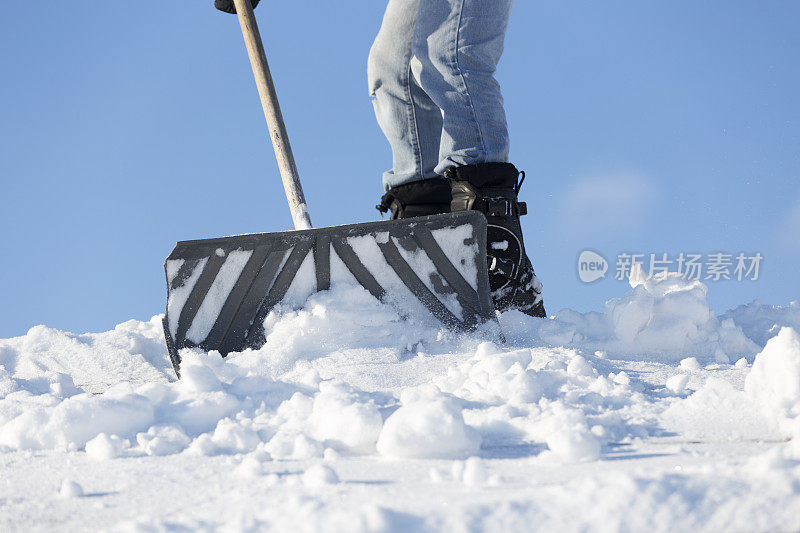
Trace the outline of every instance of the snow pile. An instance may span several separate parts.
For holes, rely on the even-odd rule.
[[[753,398],[724,379],[709,377],[702,387],[687,398],[672,404],[663,414],[661,419],[665,429],[680,434],[689,439],[702,440],[725,441],[769,439],[779,438],[769,419],[763,416]]]
[[[124,438],[134,438],[136,431],[147,429],[155,420],[154,406],[147,398],[135,392],[127,385],[119,385],[98,396],[82,392],[63,396],[54,391],[37,394],[25,389],[9,393],[0,404],[0,446],[16,449],[82,448],[90,440],[103,433]]]
[[[437,358],[421,354],[384,368],[385,375],[413,368],[426,384],[401,386],[387,392],[349,384],[334,376],[323,379],[309,361],[301,358],[291,370],[280,374],[284,361],[265,368],[279,377],[264,376],[264,361],[253,362],[254,353],[234,354],[224,360],[218,355],[183,350],[182,379],[176,383],[118,384],[95,396],[74,386],[68,376],[58,375],[47,381],[24,381],[2,373],[4,396],[0,401],[0,445],[10,449],[54,449],[85,450],[90,457],[101,460],[144,455],[162,456],[183,452],[203,456],[252,454],[259,460],[306,460],[331,454],[368,455],[377,453],[392,458],[467,458],[486,448],[523,442],[549,449],[542,461],[574,462],[595,460],[607,440],[647,435],[642,419],[628,420],[624,411],[641,398],[641,386],[623,373],[601,373],[594,366],[599,359],[581,356],[573,349],[503,349],[484,341],[473,352],[450,357],[451,363],[432,376],[426,362]],[[251,473],[259,468],[244,468]]]
[[[152,383],[136,387],[123,384],[115,386],[100,395],[78,392],[60,396],[52,391],[39,392],[24,389],[11,392],[0,402],[0,445],[13,449],[85,449],[92,457],[109,459],[120,455],[164,455],[188,449],[191,453],[210,455],[252,452],[262,443],[278,457],[301,456],[321,456],[323,444],[355,451],[372,449],[383,420],[374,405],[348,393],[345,386],[323,385],[314,390],[250,374],[216,357],[205,357],[186,351],[182,381],[172,384]]]
[[[745,390],[760,407],[764,416],[775,423],[783,436],[793,438],[793,445],[798,459],[800,459],[800,335],[792,328],[782,328],[778,334],[768,341],[763,351],[757,355],[751,371],[745,382]]]
[[[573,350],[524,350],[504,351],[489,343],[482,343],[472,357],[451,368],[434,382],[443,390],[469,403],[464,412],[465,421],[479,430],[486,448],[515,442],[546,443],[549,452],[541,455],[543,461],[569,462],[590,461],[599,457],[602,444],[613,439],[622,439],[645,435],[644,419],[629,419],[625,414],[632,404],[641,400],[640,384],[634,382],[623,372],[603,375],[585,358]]]
[[[800,301],[792,301],[788,306],[771,306],[757,300],[745,305],[741,305],[721,315],[721,319],[733,319],[736,324],[741,327],[746,336],[763,348],[768,340],[778,334],[782,327],[791,327],[796,331],[800,331]]]
[[[510,343],[525,346],[549,345],[573,347],[589,354],[599,350],[614,356],[661,361],[675,361],[694,356],[707,361],[732,362],[743,356],[752,358],[761,348],[744,335],[742,328],[761,345],[763,324],[800,322],[798,302],[780,309],[754,305],[738,308],[718,320],[708,306],[705,285],[673,276],[644,279],[633,276],[632,290],[622,297],[607,301],[603,312],[579,313],[566,308],[547,320],[534,319],[518,312],[508,312],[499,317],[502,328]],[[263,348],[231,355],[254,372],[275,377],[296,368],[299,362],[339,356],[350,359],[357,353],[369,352],[371,360],[398,362],[423,352],[437,354],[471,351],[483,340],[498,338],[491,324],[471,335],[455,335],[428,320],[401,318],[393,308],[379,303],[360,287],[342,283],[331,290],[313,294],[301,309],[274,309],[266,319],[267,340]],[[4,375],[24,380],[23,388],[30,389],[36,380],[47,389],[60,373],[69,376],[80,388],[97,393],[117,383],[165,382],[175,378],[165,351],[160,314],[147,322],[129,321],[106,333],[76,335],[37,325],[24,336],[0,341],[0,392],[10,385]]]
[[[166,363],[158,316],[146,323],[126,322],[112,332],[77,336],[38,327],[22,338],[0,341],[0,445],[10,449],[83,449],[96,459],[143,455],[163,456],[183,452],[206,456],[254,453],[267,460],[322,458],[326,452],[348,455],[378,454],[396,458],[466,458],[483,449],[519,442],[541,447],[540,461],[567,462],[595,461],[607,443],[655,434],[658,424],[648,413],[631,414],[632,406],[645,402],[642,383],[623,372],[606,370],[608,353],[676,361],[691,374],[702,370],[696,356],[727,362],[731,355],[758,351],[731,319],[719,322],[708,307],[704,285],[673,276],[634,278],[629,294],[607,302],[604,314],[563,311],[551,320],[538,320],[507,312],[500,320],[517,344],[524,327],[540,342],[569,339],[570,348],[502,348],[481,340],[486,332],[458,337],[427,323],[405,321],[361,289],[344,284],[311,296],[301,310],[274,310],[267,318],[267,342],[263,348],[230,355],[227,359],[184,350],[181,382],[167,383],[163,375]],[[772,396],[744,396],[727,384],[712,381],[668,413],[667,422],[690,432],[704,410],[718,413],[713,424],[698,425],[696,435],[735,436],[735,421],[745,417],[758,435],[764,431],[751,414],[753,401],[774,407],[776,393],[784,404],[787,386],[762,385],[766,375],[787,374],[786,356],[771,356],[769,364],[761,362],[770,353],[791,350],[781,346],[762,352],[748,390],[772,390]],[[661,386],[681,397],[690,383],[689,376],[680,373]],[[107,389],[100,395],[89,394],[72,382],[73,375]],[[98,380],[107,371],[124,382],[109,386]],[[372,381],[362,369],[368,365],[376,375]]]
[[[732,318],[718,319],[710,308],[706,297],[707,287],[699,281],[686,279],[675,273],[645,277],[640,271],[631,275],[630,283],[632,290],[622,297],[608,300],[602,312],[581,313],[568,309],[560,311],[549,321],[532,320],[519,313],[506,313],[500,323],[514,342],[528,342],[538,339],[555,346],[574,346],[588,351],[601,350],[617,356],[644,358],[661,361],[678,361],[688,356],[693,356],[722,363],[734,362],[738,357],[755,355],[759,348],[752,340],[748,339]]]
[[[797,530],[800,477],[800,336],[785,327],[760,351],[731,316],[719,321],[709,309],[704,285],[675,278],[636,279],[628,295],[609,301],[601,314],[564,311],[543,321],[512,312],[499,317],[510,343],[488,343],[489,330],[459,337],[426,322],[405,321],[357,288],[343,284],[312,296],[301,310],[277,309],[267,318],[269,336],[265,347],[227,356],[183,350],[182,380],[170,381],[159,316],[148,322],[128,322],[105,334],[73,335],[37,326],[24,337],[0,341],[0,455],[14,496],[0,491],[0,529],[23,529],[25,517],[45,512],[48,522],[75,525],[111,526],[123,519],[117,530],[330,530],[334,531],[483,530],[551,529],[555,530],[690,529]],[[794,437],[783,450],[770,441]],[[132,510],[123,517],[114,512],[123,506]],[[46,485],[50,501],[36,491]],[[30,471],[40,476],[26,485]]]
[[[672,404],[662,415],[662,422],[667,430],[678,432],[688,438],[720,440],[748,440],[792,438],[794,447],[800,442],[800,336],[792,328],[782,328],[779,333],[768,341],[764,349],[756,356],[752,368],[746,376],[743,389],[724,379],[709,377],[701,387],[687,398]],[[682,389],[686,376],[678,375],[667,381],[667,385]]]
[[[275,376],[289,371],[300,361],[307,361],[355,350],[377,352],[390,356],[393,361],[398,361],[423,349],[443,353],[477,344],[479,337],[497,337],[496,327],[491,323],[472,335],[464,337],[447,330],[426,314],[421,317],[413,314],[402,318],[394,307],[382,304],[361,287],[340,283],[325,291],[312,294],[300,309],[275,307],[265,319],[266,344],[258,350],[247,350],[234,356],[240,364],[258,372]]]
[[[147,322],[131,320],[116,326],[114,330],[102,333],[77,335],[42,326],[32,327],[25,336],[8,339],[0,339],[0,367],[5,367],[5,373],[23,380],[40,380],[46,376],[50,379],[57,374],[66,374],[80,386],[90,385],[93,390],[102,390],[111,385],[122,382],[164,382],[174,375],[169,361],[165,356],[166,349],[160,316],[155,316]],[[3,373],[0,371],[0,393],[3,392]]]

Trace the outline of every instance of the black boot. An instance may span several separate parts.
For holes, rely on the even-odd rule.
[[[447,168],[444,175],[451,185],[451,211],[480,210],[488,219],[487,246],[490,290],[496,309],[500,311],[517,309],[533,317],[546,317],[542,296],[542,287],[525,252],[519,216],[527,214],[526,203],[518,201],[518,194],[525,176],[511,163],[482,163]]]
[[[375,207],[382,213],[391,211],[391,220],[445,213],[450,212],[451,194],[451,187],[446,180],[439,178],[433,178],[409,183],[392,188],[381,199],[381,203]]]

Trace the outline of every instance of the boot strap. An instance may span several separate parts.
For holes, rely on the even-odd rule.
[[[449,211],[450,203],[412,203],[404,204],[392,195],[388,193],[381,198],[381,203],[375,206],[378,211],[383,215],[391,211],[390,216],[392,220],[399,218],[407,218],[445,213]]]
[[[483,212],[486,216],[499,217],[509,217],[514,216],[519,217],[527,214],[527,206],[525,202],[514,201],[501,197],[477,197],[474,201],[472,208]]]

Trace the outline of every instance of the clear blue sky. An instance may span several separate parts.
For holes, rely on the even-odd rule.
[[[532,214],[524,218],[525,239],[545,288],[548,308],[598,309],[606,299],[622,294],[627,286],[610,278],[586,286],[577,279],[575,263],[578,252],[589,247],[612,259],[620,251],[661,252],[761,252],[765,262],[758,282],[711,283],[709,298],[717,312],[756,299],[779,305],[800,298],[797,263],[800,259],[800,3],[795,1],[621,2],[523,0],[516,3],[498,76],[503,88],[512,137],[512,161],[529,174],[522,194]],[[290,220],[236,18],[214,11],[211,0],[195,2],[19,2],[0,19],[0,180],[0,281],[0,337],[17,336],[38,323],[77,332],[106,330],[130,318],[145,319],[163,310],[165,295],[162,263],[176,240],[289,229]],[[263,1],[256,11],[314,222],[318,226],[375,220],[381,173],[391,161],[388,147],[374,121],[366,85],[366,57],[386,4],[375,0],[306,3]]]

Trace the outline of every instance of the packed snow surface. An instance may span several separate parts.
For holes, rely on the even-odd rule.
[[[800,529],[800,321],[797,302],[778,308],[755,302],[718,316],[708,307],[705,285],[672,276],[649,278],[638,272],[627,292],[593,313],[563,310],[544,320],[509,311],[499,317],[505,344],[491,327],[468,335],[455,335],[425,321],[405,320],[360,288],[344,282],[311,297],[299,308],[277,308],[265,319],[267,338],[264,347],[227,356],[183,350],[182,379],[177,381],[167,358],[160,315],[147,322],[129,321],[106,333],[77,335],[38,326],[19,338],[0,340],[0,469],[0,531],[105,529],[115,531],[473,531],[620,531],[755,531]]]

